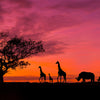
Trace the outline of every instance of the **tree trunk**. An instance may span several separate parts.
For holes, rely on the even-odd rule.
[[[4,83],[3,76],[4,75],[0,75],[0,84],[3,84]]]

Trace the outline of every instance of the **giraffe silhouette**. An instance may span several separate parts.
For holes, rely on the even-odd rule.
[[[48,76],[49,74],[49,81],[53,83],[53,79],[50,74],[49,72]]]
[[[59,61],[57,61],[56,64],[58,64],[58,73],[57,82],[60,76],[60,81],[61,83],[61,79],[62,75],[64,79],[63,83],[65,81],[66,83],[66,73],[61,69]]]
[[[100,82],[100,77],[96,80],[99,82]]]
[[[46,80],[46,75],[47,74],[43,73],[41,66],[39,66],[40,70],[40,75],[39,82],[40,80],[40,79],[44,78],[44,83]]]

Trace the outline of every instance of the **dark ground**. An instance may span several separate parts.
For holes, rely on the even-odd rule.
[[[2,90],[6,89],[7,90],[11,89],[9,90],[17,90],[24,89],[22,90],[27,89],[31,90],[36,89],[52,89],[50,88],[55,89],[53,88],[59,89],[57,88],[61,89],[60,88],[66,89],[71,88],[75,89],[73,88],[77,89],[75,88],[100,88],[100,82],[96,82],[92,83],[91,82],[81,83],[47,83],[49,82],[41,83],[36,83],[22,82],[5,82],[5,83],[0,85],[0,90],[4,89]]]
[[[90,89],[92,90],[96,88],[96,89],[100,89],[100,84],[99,82],[89,83],[91,82],[85,83],[27,83],[29,82],[25,83],[24,82],[22,83],[14,82],[16,83],[5,83],[2,85],[0,85],[0,100],[34,100],[34,98],[42,98],[42,100],[45,98],[52,98],[57,97],[56,100],[62,93],[64,98],[65,97],[67,96],[67,98],[69,94],[70,98],[74,96],[71,94],[75,93],[74,94],[76,93],[77,95],[77,89],[83,96],[82,91],[84,92],[84,95],[86,93],[89,88],[90,91]],[[85,89],[85,93],[83,90],[83,89]]]

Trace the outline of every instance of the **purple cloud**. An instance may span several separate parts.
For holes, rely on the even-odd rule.
[[[8,29],[13,37],[13,35],[23,36],[26,38],[30,38],[34,40],[44,40],[44,43],[47,53],[52,53],[50,54],[58,53],[62,53],[64,52],[64,48],[66,48],[66,46],[63,40],[64,39],[62,39],[58,41],[55,35],[55,40],[49,40],[45,39],[50,35],[48,34],[53,34],[52,32],[56,30],[60,30],[61,29],[80,25],[80,24],[85,23],[85,21],[92,19],[90,20],[94,19],[91,17],[94,13],[93,14],[89,11],[94,11],[99,9],[100,7],[100,1],[98,0],[48,0],[50,1],[46,0],[1,0],[0,9],[0,20],[2,23],[1,27],[3,26],[7,26],[2,28],[4,29]],[[88,12],[90,13],[90,15],[85,13]],[[95,16],[94,17],[95,19]]]
[[[4,2],[8,2],[6,3],[16,6],[14,7],[25,8],[31,8],[33,6],[33,2],[32,2],[29,0],[4,0]]]
[[[5,10],[3,8],[1,3],[0,6],[0,22],[3,22],[4,20],[3,15],[5,14]]]
[[[6,8],[1,9],[5,11],[4,14],[7,16],[11,15],[12,17],[16,22],[16,25],[11,29],[15,29],[17,31],[25,32],[29,31],[33,31],[36,35],[36,33],[41,33],[48,32],[61,28],[66,27],[70,27],[84,22],[84,18],[86,18],[81,12],[77,12],[77,10],[75,12],[75,8],[76,9],[80,8],[78,9],[81,10],[83,8],[89,8],[96,7],[93,9],[97,8],[100,2],[97,3],[98,0],[93,1],[95,0],[89,1],[91,0],[85,1],[81,0],[83,1],[75,0],[77,1],[71,0],[72,1],[66,0],[60,0],[56,1],[52,0],[47,2],[46,0],[27,0],[4,0],[2,6],[6,6]],[[60,9],[64,9],[63,10],[61,13]],[[66,10],[70,10],[71,11],[66,12]],[[73,9],[75,13],[71,10]],[[5,20],[5,17],[2,18]]]
[[[49,8],[57,10],[63,10],[61,11],[69,10],[73,10],[71,9],[76,10],[77,9],[82,10],[93,11],[99,8],[100,8],[100,1],[98,0],[57,0],[60,1],[55,3],[57,4],[51,5],[50,4]]]
[[[64,53],[67,46],[68,45],[63,42],[55,40],[56,41],[49,41],[44,43],[44,47],[46,52],[46,54],[59,54]]]

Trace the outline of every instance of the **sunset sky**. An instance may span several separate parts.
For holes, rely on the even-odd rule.
[[[100,75],[100,0],[0,0],[0,31],[9,31],[11,35],[15,35],[22,36],[25,38],[29,38],[33,40],[38,41],[42,40],[44,46],[45,52],[42,54],[25,59],[29,61],[31,65],[24,69],[17,68],[16,70],[11,70],[5,75],[8,76],[39,76],[39,70],[38,66],[42,66],[43,71],[48,75],[49,72],[52,76],[57,76],[57,71],[58,69],[56,64],[55,64],[57,60],[60,61],[62,69],[68,74],[78,75],[81,71],[90,71],[94,73],[98,76]]]

